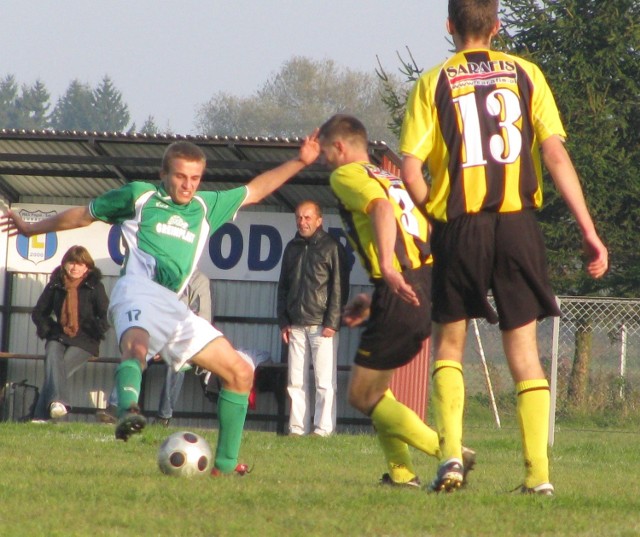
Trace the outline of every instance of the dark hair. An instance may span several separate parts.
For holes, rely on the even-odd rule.
[[[62,258],[61,262],[61,266],[63,266],[67,263],[80,263],[86,265],[89,270],[95,269],[95,263],[93,259],[88,251],[84,246],[76,245],[69,248]]]
[[[180,141],[169,145],[165,151],[162,160],[162,171],[166,173],[170,172],[171,161],[175,159],[181,159],[193,162],[194,161],[200,161],[206,164],[206,155],[200,147],[190,142]]]
[[[323,212],[321,207],[317,202],[313,200],[308,199],[300,202],[296,205],[296,211],[302,206],[306,205],[310,205],[314,207],[315,209],[316,215],[321,218],[323,216]]]
[[[449,0],[448,9],[448,16],[456,31],[462,38],[473,37],[484,37],[489,36],[498,18],[498,14],[499,0]]]
[[[327,120],[319,129],[319,138],[324,140],[330,142],[337,138],[341,138],[346,139],[353,143],[361,145],[366,150],[368,147],[368,138],[366,129],[364,125],[360,120],[353,116],[345,114],[336,114]]]

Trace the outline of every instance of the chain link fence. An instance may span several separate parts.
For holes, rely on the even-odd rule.
[[[581,297],[558,297],[563,317],[558,319],[548,318],[538,324],[538,348],[542,363],[550,379],[556,378],[556,415],[560,416],[575,409],[593,413],[615,409],[624,413],[632,412],[640,408],[640,300],[628,299]],[[497,325],[491,325],[483,320],[470,323],[465,362],[465,381],[468,395],[490,395],[489,384],[497,402],[506,397],[514,398],[514,387],[503,352],[501,335]]]

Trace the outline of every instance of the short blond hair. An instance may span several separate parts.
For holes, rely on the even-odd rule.
[[[190,142],[184,141],[179,141],[169,145],[165,151],[162,160],[162,171],[169,174],[171,167],[171,162],[176,159],[181,159],[192,162],[201,162],[206,165],[206,156],[203,150],[198,146]]]

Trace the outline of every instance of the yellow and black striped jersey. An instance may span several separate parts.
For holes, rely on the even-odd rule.
[[[428,238],[428,223],[425,216],[413,203],[401,180],[396,176],[368,162],[354,162],[342,166],[333,171],[330,177],[330,185],[339,203],[341,217],[350,243],[359,256],[364,267],[373,279],[382,278],[374,236],[373,226],[366,211],[374,199],[388,199],[393,206],[396,219],[397,236],[394,252],[394,267],[400,271],[432,263]]]
[[[489,212],[511,212],[540,207],[542,203],[542,179],[539,144],[552,135],[566,137],[552,93],[540,69],[532,63],[511,55],[486,49],[458,52],[442,65],[426,73],[418,80],[409,97],[401,135],[400,151],[426,161],[432,179],[426,213],[438,221],[448,221],[464,213]]]

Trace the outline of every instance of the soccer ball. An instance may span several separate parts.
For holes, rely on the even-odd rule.
[[[200,436],[194,433],[186,431],[181,431],[173,434],[166,438],[160,447],[158,453],[158,466],[163,473],[174,476],[188,477],[208,475],[212,464],[212,455],[210,447],[206,440]]]

